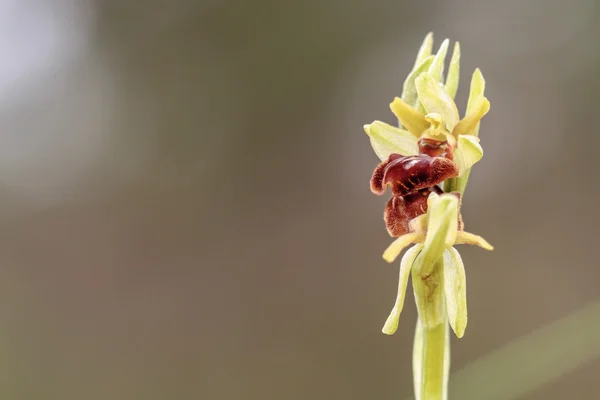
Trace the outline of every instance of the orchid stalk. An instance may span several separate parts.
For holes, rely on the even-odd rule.
[[[371,191],[382,196],[390,186],[393,197],[387,203],[384,213],[386,227],[391,236],[396,238],[382,254],[386,262],[393,262],[410,243],[415,245],[406,251],[400,262],[398,294],[393,308],[383,327],[383,333],[391,335],[398,329],[400,314],[403,308],[408,281],[411,276],[418,313],[413,352],[413,371],[415,396],[417,400],[446,400],[450,359],[449,326],[460,339],[464,335],[467,325],[466,274],[461,256],[454,246],[460,244],[473,244],[492,251],[492,246],[481,237],[465,231],[460,211],[461,202],[471,169],[484,155],[478,136],[480,121],[489,110],[491,103],[484,97],[485,81],[478,68],[472,76],[469,100],[464,117],[460,118],[454,98],[458,88],[460,65],[460,45],[455,44],[446,76],[444,81],[444,66],[449,44],[448,38],[443,42],[436,54],[432,54],[433,36],[430,32],[426,37],[418,53],[413,69],[405,80],[401,97],[396,97],[389,106],[399,121],[398,127],[377,120],[364,127],[373,149],[382,162],[376,168],[371,179]]]

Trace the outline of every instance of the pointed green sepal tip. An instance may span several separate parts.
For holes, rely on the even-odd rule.
[[[482,105],[484,97],[485,87],[485,80],[479,68],[477,68],[474,72],[472,76],[470,87],[470,92],[465,115],[467,116],[479,113],[481,113],[481,107],[485,109],[486,105]],[[479,124],[478,122],[469,134],[478,135],[479,128]],[[489,102],[487,102],[487,110],[485,110],[481,116],[485,115],[489,109]]]
[[[450,63],[446,81],[445,82],[444,88],[447,94],[453,99],[455,98],[459,83],[460,67],[460,46],[459,42],[455,42],[453,52]]]
[[[443,82],[443,77],[444,65],[449,45],[449,39],[445,39],[441,44],[439,49],[428,71],[429,75],[433,78],[439,83]]]
[[[444,290],[445,294],[448,319],[451,326],[458,338],[463,337],[466,329],[468,319],[467,314],[466,287],[466,276],[463,261],[458,251],[452,247],[444,252],[443,261],[444,259]]]
[[[417,54],[413,70],[417,68],[417,66],[423,62],[423,60],[430,56],[432,52],[433,46],[433,42],[434,38],[433,36],[433,32],[429,32],[425,37],[423,42]]]
[[[400,314],[403,308],[407,286],[413,264],[423,245],[417,244],[407,251],[400,264],[398,290],[397,297],[394,306],[381,331],[385,334],[390,335],[394,334],[398,327]]]
[[[476,103],[484,96],[485,88],[485,80],[481,71],[479,68],[476,68],[472,76],[470,87],[470,92],[467,107],[467,115],[471,110],[472,106]]]

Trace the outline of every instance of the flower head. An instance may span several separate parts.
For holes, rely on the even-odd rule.
[[[456,42],[445,85],[442,83],[443,67],[448,45],[448,39],[443,42],[436,56],[430,55],[432,37],[428,35],[420,50],[415,66],[405,81],[402,97],[396,97],[389,106],[401,125],[396,127],[380,121],[365,125],[364,129],[371,139],[371,144],[375,152],[383,162],[392,154],[400,154],[404,156],[418,155],[428,143],[444,144],[449,150],[450,157],[457,164],[459,178],[483,157],[483,151],[477,138],[480,121],[489,110],[491,103],[484,97],[485,81],[479,69],[476,69],[472,77],[470,94],[464,119],[459,119],[459,112],[453,99],[457,91],[460,54],[460,47]]]
[[[465,269],[460,255],[454,246],[458,244],[474,244],[490,251],[493,247],[481,237],[464,231],[460,208],[462,194],[471,167],[484,156],[478,137],[480,120],[489,111],[490,103],[484,96],[485,82],[478,68],[472,76],[470,94],[465,115],[461,120],[454,99],[458,85],[460,50],[459,43],[455,45],[449,66],[449,70],[444,84],[444,63],[450,41],[444,40],[435,56],[431,54],[433,38],[429,33],[421,47],[412,71],[405,80],[401,98],[395,98],[389,106],[399,121],[398,128],[378,120],[363,127],[369,136],[373,149],[382,162],[374,170],[370,183],[372,192],[382,196],[390,186],[392,196],[385,207],[384,218],[389,235],[397,238],[382,255],[386,261],[393,262],[408,245],[415,244],[404,255],[401,261],[398,293],[395,305],[383,328],[383,333],[392,334],[396,331],[409,277],[411,272],[420,325],[427,329],[433,329],[448,321],[459,338],[463,336],[467,322]],[[462,183],[447,186],[445,194],[438,185],[453,181]]]
[[[364,126],[375,152],[382,161],[376,168],[371,179],[371,190],[378,195],[384,195],[386,186],[391,186],[392,196],[385,207],[384,220],[389,234],[394,238],[407,233],[409,220],[427,212],[427,198],[433,187],[449,179],[457,180],[462,179],[463,185],[453,185],[454,190],[462,191],[471,167],[483,157],[483,151],[477,138],[480,119],[489,111],[490,103],[484,96],[485,82],[478,68],[473,74],[470,94],[465,117],[461,120],[454,99],[458,85],[460,57],[460,45],[455,44],[445,84],[442,83],[444,66],[449,41],[445,39],[436,55],[431,55],[433,40],[431,33],[426,38],[419,52],[413,69],[404,82],[402,98],[395,98],[389,106],[399,120],[400,126],[395,127],[379,120]]]

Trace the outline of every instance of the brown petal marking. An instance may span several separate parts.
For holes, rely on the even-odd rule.
[[[434,192],[440,194],[444,192],[437,186],[433,186],[405,196],[404,197],[394,196],[387,202],[384,213],[384,219],[388,233],[393,237],[397,237],[410,232],[409,223],[411,220],[427,212],[427,200],[430,193]]]
[[[419,150],[419,154],[427,155],[433,157],[443,157],[448,159],[453,160],[453,150],[451,146],[445,141],[439,141],[431,139],[425,138],[421,138],[418,142]]]
[[[392,191],[394,196],[403,196],[417,191],[422,189],[436,185],[447,179],[458,175],[458,170],[455,164],[451,160],[441,157],[432,157],[424,155],[397,158],[384,167],[384,172],[380,187],[384,188],[387,184],[392,185]]]
[[[383,184],[383,178],[385,171],[385,169],[389,163],[399,158],[403,157],[402,155],[393,153],[389,156],[387,160],[382,161],[375,169],[371,178],[370,182],[370,186],[371,190],[374,194],[381,195],[385,194],[385,187]]]

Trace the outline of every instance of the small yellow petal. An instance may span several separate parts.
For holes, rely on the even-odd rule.
[[[417,241],[420,237],[424,239],[424,235],[416,233],[410,233],[398,237],[395,241],[390,244],[383,254],[383,259],[389,263],[391,263],[395,260],[405,247],[412,243]]]
[[[460,67],[460,47],[459,42],[456,42],[454,46],[453,53],[451,59],[447,76],[445,83],[444,89],[452,99],[454,99],[458,88],[459,83]]]
[[[470,112],[454,127],[453,134],[456,138],[460,135],[473,135],[479,125],[480,121],[488,112],[490,108],[490,103],[487,98],[483,97],[476,101],[471,108],[471,112]]]
[[[397,297],[393,309],[387,319],[382,330],[383,334],[392,335],[397,330],[399,319],[405,299],[406,289],[412,266],[416,257],[419,253],[421,251],[422,245],[418,244],[407,251],[401,262],[399,273],[399,281]]]
[[[415,81],[415,83],[419,99],[427,113],[437,113],[441,115],[446,125],[448,131],[452,132],[459,119],[458,109],[452,99],[440,85],[429,74],[425,73],[419,76]]]
[[[466,276],[463,262],[460,255],[457,250],[452,247],[444,252],[444,288],[448,319],[450,324],[459,339],[464,335],[467,323],[466,280]]]
[[[422,113],[409,105],[397,96],[390,105],[390,109],[396,116],[402,125],[411,133],[416,137],[419,138],[422,133],[429,127],[429,124]]]
[[[418,155],[418,147],[417,138],[409,132],[380,121],[375,121],[371,124],[364,125],[365,132],[370,138],[372,147],[376,154],[382,161],[387,159],[391,153],[400,154],[404,156],[414,155]]]
[[[495,248],[483,238],[480,236],[470,233],[462,231],[458,231],[456,238],[456,244],[464,244],[475,245],[487,250],[492,250]]]

